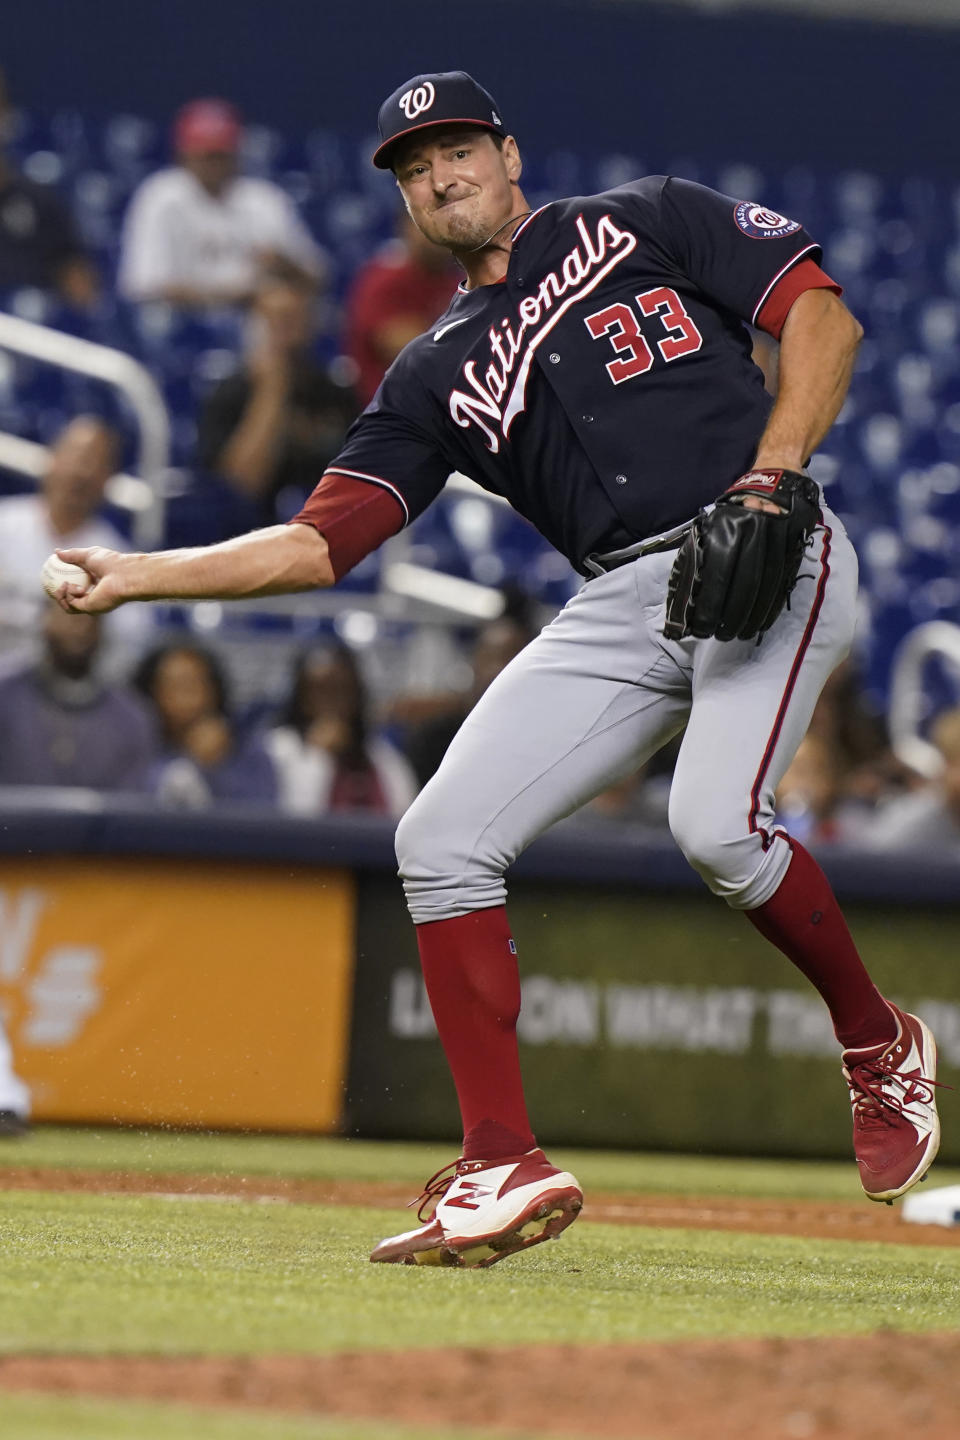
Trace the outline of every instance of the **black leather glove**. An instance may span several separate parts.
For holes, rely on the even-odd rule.
[[[701,511],[682,543],[669,578],[664,636],[674,641],[686,638],[749,639],[761,635],[776,621],[795,584],[805,548],[820,518],[819,491],[811,477],[799,471],[762,469],[749,472],[721,495],[711,511]],[[777,504],[778,513],[744,506],[743,499],[750,494]]]

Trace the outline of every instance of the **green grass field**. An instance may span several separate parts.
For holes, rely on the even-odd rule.
[[[880,1329],[960,1330],[960,1250],[694,1230],[672,1230],[581,1223],[555,1244],[479,1273],[369,1266],[368,1251],[383,1234],[412,1224],[405,1211],[198,1198],[4,1190],[3,1168],[18,1165],[387,1180],[410,1184],[411,1192],[450,1155],[433,1147],[344,1141],[39,1129],[28,1139],[0,1145],[0,1352],[249,1355],[281,1351],[301,1354],[446,1345],[505,1346],[536,1341],[587,1344],[714,1337],[864,1334]],[[7,1395],[0,1391],[0,1431],[6,1440],[112,1436],[298,1440],[307,1436],[391,1440],[472,1432],[343,1425],[300,1419]],[[590,1190],[813,1198],[862,1204],[853,1166],[556,1152]],[[934,1184],[960,1183],[957,1171],[936,1171]]]
[[[438,1430],[376,1422],[325,1421],[231,1411],[223,1413],[201,1411],[197,1408],[69,1399],[27,1395],[4,1395],[0,1404],[3,1435],[10,1440],[187,1440],[280,1440],[487,1440],[491,1433],[473,1429]],[[512,1440],[499,1430],[495,1440]],[[518,1433],[513,1440],[527,1440]]]
[[[42,1126],[25,1139],[0,1143],[0,1189],[3,1166],[57,1166],[98,1169],[304,1177],[323,1180],[384,1181],[408,1185],[414,1195],[428,1176],[454,1157],[453,1147],[406,1142],[365,1142],[336,1138],[280,1137]],[[587,1190],[817,1199],[864,1202],[853,1162],[808,1162],[558,1149],[551,1146],[550,1157],[556,1164],[573,1168]],[[932,1176],[935,1184],[960,1184],[960,1169],[937,1166]]]

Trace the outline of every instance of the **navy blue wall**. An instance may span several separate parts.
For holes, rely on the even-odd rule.
[[[0,809],[0,856],[146,856],[204,860],[262,861],[266,864],[343,866],[357,871],[396,876],[395,822],[363,813],[294,818],[250,807],[229,805],[189,814],[165,811],[138,797],[27,788],[3,788]],[[614,824],[607,826],[561,826],[542,837],[518,860],[513,873],[527,881],[550,881],[578,887],[620,888],[703,893],[703,885],[670,838],[660,830]],[[896,906],[958,909],[957,862],[950,856],[879,854],[829,846],[817,851],[841,899]]]
[[[471,68],[497,95],[512,128],[530,145],[625,151],[659,166],[673,157],[736,158],[780,166],[806,160],[817,164],[960,175],[960,127],[957,123],[960,32],[750,15],[721,17],[599,0],[590,6],[571,0],[488,0],[471,8],[445,0],[353,0],[335,7],[299,0],[23,0],[5,31],[0,60],[22,105],[44,111],[77,106],[95,117],[120,110],[162,119],[181,101],[199,93],[222,93],[238,100],[250,117],[298,133],[323,125],[360,139],[373,129],[377,105],[401,80],[422,69]]]

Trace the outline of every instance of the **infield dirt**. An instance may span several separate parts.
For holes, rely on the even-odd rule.
[[[582,1216],[585,1221],[670,1228],[697,1228],[826,1239],[946,1246],[960,1246],[960,1228],[911,1224],[903,1222],[899,1208],[862,1202],[829,1202],[806,1199],[785,1200],[732,1196],[669,1196],[662,1194],[607,1194],[590,1192]],[[140,1194],[276,1201],[294,1203],[401,1209],[411,1200],[411,1187],[377,1182],[314,1180],[306,1178],[95,1169],[23,1166],[0,1171],[2,1189],[107,1194]]]
[[[955,1440],[960,1405],[960,1339],[955,1335],[908,1336],[891,1333],[853,1339],[751,1340],[634,1346],[533,1346],[520,1349],[422,1350],[320,1357],[283,1355],[235,1358],[176,1358],[23,1356],[0,1358],[0,1388],[195,1404],[380,1419],[450,1429],[458,1421],[486,1430],[549,1436],[630,1437],[634,1440],[777,1440],[901,1440],[904,1434],[922,1435],[925,1440]]]
[[[927,1440],[956,1440],[960,1410],[960,1334],[915,1335],[890,1332],[847,1338],[701,1340],[635,1345],[488,1347],[375,1351],[330,1355],[189,1356],[11,1355],[0,1358],[0,1389],[170,1402],[209,1407],[398,1422],[454,1433],[458,1422],[495,1433],[670,1440],[900,1440],[906,1432]],[[960,1231],[904,1224],[898,1210],[850,1202],[620,1194],[592,1195],[583,1216],[586,1221],[952,1247],[960,1243]],[[407,1186],[294,1178],[13,1166],[1,1175],[4,1189],[157,1195],[395,1208],[411,1198]]]

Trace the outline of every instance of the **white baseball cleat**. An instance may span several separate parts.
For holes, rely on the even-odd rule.
[[[583,1203],[582,1191],[573,1174],[552,1167],[540,1149],[533,1149],[523,1155],[490,1161],[458,1159],[431,1177],[418,1201],[418,1215],[426,1222],[417,1229],[381,1241],[370,1256],[370,1261],[483,1269],[512,1254],[557,1236],[577,1218]]]
[[[940,1128],[935,1097],[937,1054],[933,1035],[923,1021],[890,1005],[898,1024],[898,1037],[884,1050],[845,1050],[842,1057],[844,1077],[848,1083],[853,1111],[853,1141],[863,1190],[871,1200],[891,1202],[925,1177],[936,1156],[940,1141]]]

